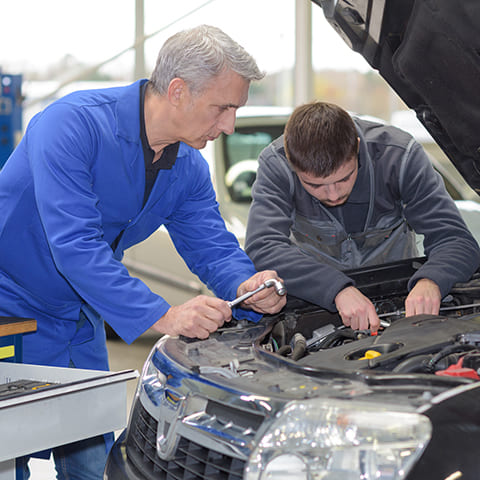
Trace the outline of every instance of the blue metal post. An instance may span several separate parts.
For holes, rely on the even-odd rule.
[[[20,140],[22,135],[22,108],[23,98],[21,89],[22,87],[22,75],[16,75],[4,74],[0,72],[0,168],[4,165],[10,155]]]

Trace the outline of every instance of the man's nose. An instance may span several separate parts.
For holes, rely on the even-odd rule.
[[[341,196],[341,192],[339,188],[334,184],[330,185],[325,185],[326,190],[327,198],[329,201],[334,202],[338,200]]]
[[[227,135],[229,135],[233,133],[235,129],[236,114],[236,110],[232,108],[229,108],[222,114],[219,121],[217,125],[220,130]]]

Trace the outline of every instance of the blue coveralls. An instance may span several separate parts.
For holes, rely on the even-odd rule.
[[[56,101],[32,119],[22,140],[0,173],[0,315],[30,317],[37,320],[38,332],[24,336],[24,362],[65,367],[73,365],[80,368],[108,369],[103,319],[129,344],[166,313],[170,305],[138,279],[131,277],[121,261],[125,249],[144,240],[162,224],[166,226],[179,252],[192,270],[221,298],[234,299],[238,285],[256,272],[234,236],[227,231],[218,210],[207,163],[198,151],[184,144],[180,145],[176,162],[171,170],[161,170],[144,208],[145,170],[140,133],[139,110],[140,84],[143,80],[126,87],[76,92]],[[244,317],[257,322],[261,316],[253,312],[242,312]],[[114,253],[110,245],[123,232]]]

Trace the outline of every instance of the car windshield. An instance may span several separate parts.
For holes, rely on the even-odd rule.
[[[233,166],[245,160],[257,159],[262,150],[278,137],[283,134],[284,125],[276,125],[272,126],[237,127],[234,133],[225,138],[224,147],[225,170],[227,171]]]

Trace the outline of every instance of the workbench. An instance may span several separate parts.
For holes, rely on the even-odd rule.
[[[131,370],[112,372],[31,365],[18,363],[21,352],[21,335],[36,328],[36,323],[28,319],[7,319],[0,317],[0,355],[5,355],[0,363],[0,480],[18,480],[22,478],[21,472],[16,472],[15,458],[94,436],[123,429],[127,421],[127,396],[126,381],[138,378],[138,372]]]
[[[23,354],[23,345],[22,334],[36,331],[36,322],[34,319],[24,318],[0,317],[0,360],[14,362],[21,362]]]

